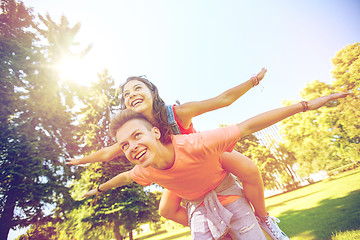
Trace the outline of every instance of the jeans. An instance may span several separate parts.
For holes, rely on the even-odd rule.
[[[259,225],[256,219],[253,211],[249,203],[245,198],[242,197],[234,202],[223,206],[230,211],[233,215],[230,224],[230,228],[227,237],[222,239],[228,239],[229,234],[233,240],[267,240]],[[191,221],[191,234],[193,239],[198,240],[207,240],[214,239],[211,234],[207,221],[206,211],[204,206],[199,206],[193,214]]]

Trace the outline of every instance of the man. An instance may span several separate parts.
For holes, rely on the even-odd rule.
[[[141,115],[130,110],[125,110],[116,115],[113,119],[111,125],[112,132],[128,160],[136,165],[132,170],[121,174],[84,195],[87,197],[114,187],[117,187],[132,183],[134,181],[142,185],[148,185],[152,183],[156,183],[172,191],[182,198],[190,201],[187,207],[192,236],[195,239],[220,239],[228,234],[234,239],[266,239],[262,232],[251,208],[247,201],[242,196],[241,191],[236,183],[221,166],[220,155],[226,151],[231,151],[238,140],[247,135],[267,127],[286,118],[302,111],[318,109],[330,100],[344,97],[349,94],[343,93],[337,93],[312,100],[308,102],[303,101],[297,104],[273,110],[256,116],[241,123],[229,127],[187,135],[174,135],[170,143],[164,143],[160,141],[161,132]],[[185,209],[179,209],[180,216],[186,217]],[[284,233],[281,239],[288,239]]]

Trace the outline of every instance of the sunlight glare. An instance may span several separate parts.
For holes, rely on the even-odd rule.
[[[84,60],[76,57],[66,57],[57,65],[57,69],[59,73],[60,79],[63,81],[73,81],[80,85],[85,85],[89,86],[90,85],[92,81],[93,80],[89,78],[89,73],[88,69],[92,69],[91,67],[84,62]]]

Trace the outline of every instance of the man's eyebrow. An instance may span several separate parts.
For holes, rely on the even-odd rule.
[[[140,130],[141,129],[136,129],[128,136],[130,137],[134,137],[134,135],[138,133]],[[120,146],[126,142],[128,141],[126,140],[123,141],[118,143]]]
[[[136,129],[129,135],[132,137],[140,131],[140,129]]]
[[[127,142],[127,140],[125,140],[121,142],[119,142],[117,143],[121,146]]]

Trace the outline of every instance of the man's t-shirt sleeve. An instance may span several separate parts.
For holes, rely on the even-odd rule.
[[[232,126],[220,128],[213,130],[201,132],[201,140],[203,143],[207,151],[216,151],[219,153],[227,152],[231,152],[234,148],[239,139],[240,135],[240,131],[236,125],[232,125]]]
[[[140,168],[142,167],[136,166],[131,170],[130,171],[130,178],[137,183],[144,186],[149,186],[152,182],[147,181],[145,175],[146,174],[142,171],[145,170]]]

